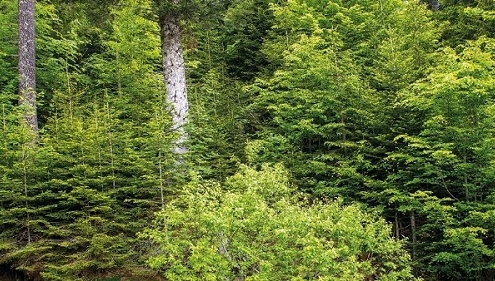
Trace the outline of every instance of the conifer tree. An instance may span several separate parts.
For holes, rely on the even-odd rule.
[[[18,39],[17,32],[17,1],[0,0],[0,5],[2,5],[0,16],[0,38],[4,38],[0,42],[0,92],[5,94],[14,92],[18,81],[18,69],[17,71],[18,64],[17,55],[18,51],[17,44]],[[20,98],[17,96],[16,101]]]
[[[403,131],[394,138],[395,148],[389,152],[383,164],[384,170],[388,171],[385,181],[372,187],[376,193],[369,200],[380,200],[396,212],[394,215],[396,235],[409,235],[410,248],[418,275],[428,276],[429,272],[434,272],[441,278],[460,280],[465,276],[472,276],[478,280],[483,276],[493,276],[493,272],[485,262],[493,254],[485,242],[492,238],[482,225],[483,210],[493,209],[492,203],[488,199],[492,195],[487,186],[494,179],[490,165],[494,154],[488,149],[493,141],[493,114],[490,110],[493,98],[491,89],[493,85],[491,71],[493,63],[493,42],[489,39],[483,38],[474,42],[469,42],[463,52],[459,54],[448,47],[438,54],[438,64],[425,80],[420,80],[400,92],[394,108],[403,115],[397,128]]]
[[[24,105],[25,114],[24,118],[26,123],[31,129],[34,135],[38,136],[38,125],[36,105],[36,80],[35,65],[36,61],[35,52],[35,0],[19,0],[18,11],[19,40],[18,41],[19,67],[19,101],[20,105]]]
[[[179,134],[173,151],[178,155],[184,154],[187,150],[185,142],[187,141],[187,135],[184,127],[187,122],[189,106],[187,95],[185,68],[182,45],[182,28],[180,23],[181,17],[180,4],[181,0],[155,0],[157,5],[161,39],[162,59],[162,65],[167,94],[167,100],[170,104],[173,123],[173,129]]]

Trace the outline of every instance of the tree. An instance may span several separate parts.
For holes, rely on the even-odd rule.
[[[363,13],[360,8],[349,9],[330,2],[328,6],[298,1],[290,1],[286,4],[272,5],[275,25],[272,34],[274,41],[266,43],[268,56],[280,65],[271,79],[259,80],[249,89],[256,96],[252,107],[252,123],[259,128],[258,134],[263,139],[259,142],[255,141],[250,146],[253,164],[264,162],[283,162],[294,174],[300,182],[300,187],[306,188],[311,192],[331,196],[356,194],[362,186],[363,177],[359,174],[360,166],[364,164],[362,155],[368,144],[365,140],[373,127],[372,96],[366,84],[361,80],[357,54],[351,47],[361,42],[364,32],[355,28],[357,32],[351,32],[353,17],[360,21]],[[344,35],[354,34],[356,44],[351,44]]]
[[[388,172],[381,194],[389,193],[389,207],[395,208],[406,221],[396,230],[410,237],[412,251],[416,259],[417,273],[426,277],[433,273],[441,280],[463,280],[468,276],[474,280],[486,280],[495,274],[491,265],[493,261],[491,222],[488,217],[494,208],[491,187],[494,181],[493,164],[495,157],[492,149],[494,140],[493,88],[494,40],[483,37],[475,41],[467,43],[461,54],[450,48],[445,48],[437,54],[437,64],[429,76],[412,84],[399,93],[398,99],[394,106],[403,116],[395,126],[402,123],[403,133],[395,137],[395,150],[389,151],[382,168]]]
[[[169,118],[160,80],[160,71],[155,68],[160,59],[158,28],[155,22],[143,18],[142,6],[134,1],[125,1],[112,10],[110,25],[113,33],[97,30],[102,43],[100,51],[82,55],[87,45],[80,44],[79,30],[70,28],[68,34],[61,31],[61,20],[54,11],[55,6],[44,3],[37,3],[38,69],[44,70],[37,77],[37,89],[45,93],[39,101],[47,101],[46,114],[38,146],[30,146],[29,128],[21,124],[21,107],[14,106],[12,101],[15,96],[2,87],[0,94],[0,205],[0,265],[21,272],[33,280],[99,279],[111,274],[132,275],[147,271],[139,267],[139,252],[145,247],[136,241],[134,234],[149,222],[152,215],[161,205],[159,185],[161,186],[168,167],[173,165],[170,150],[172,146]],[[84,29],[96,29],[92,21],[79,23],[75,20],[74,25],[81,24]],[[1,24],[1,34],[7,31]],[[152,111],[165,113],[159,116]]]
[[[34,134],[38,136],[38,125],[36,109],[36,97],[35,52],[35,0],[19,0],[18,11],[19,45],[18,49],[19,59],[19,98],[20,104],[25,106],[24,120]]]
[[[13,93],[16,86],[18,74],[17,68],[18,62],[16,57],[17,51],[18,53],[16,44],[18,39],[17,34],[17,24],[16,19],[18,15],[17,10],[17,3],[14,1],[0,0],[0,38],[4,38],[0,42],[0,93]],[[13,100],[19,99],[17,95]]]
[[[179,135],[173,150],[178,156],[188,151],[185,145],[187,138],[184,127],[187,121],[189,107],[187,93],[185,69],[181,37],[180,12],[180,0],[169,0],[165,1],[155,0],[159,10],[158,14],[161,38],[162,56],[162,64],[167,93],[167,101],[172,105],[172,111],[173,129],[177,131]]]
[[[222,30],[224,30],[223,41],[226,47],[223,57],[224,57],[226,70],[228,75],[243,81],[251,81],[259,73],[269,68],[270,63],[267,59],[265,54],[261,51],[262,45],[266,38],[267,32],[270,28],[273,22],[273,18],[272,11],[269,7],[270,0],[255,0],[253,1],[233,1],[230,7],[225,13]]]
[[[493,38],[495,35],[494,31],[495,23],[495,19],[493,11],[494,6],[492,1],[480,0],[443,0],[439,2],[441,3],[440,10],[435,12],[435,17],[446,24],[443,29],[442,40],[443,45],[458,49],[463,49],[466,40],[475,40],[483,36],[485,36]]]

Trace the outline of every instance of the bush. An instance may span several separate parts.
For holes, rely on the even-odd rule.
[[[382,220],[373,215],[365,213],[357,205],[345,206],[339,201],[310,203],[288,185],[287,174],[281,166],[269,167],[265,165],[260,171],[245,167],[223,185],[217,183],[194,181],[187,186],[180,197],[158,214],[153,226],[141,234],[142,238],[152,241],[157,246],[149,261],[149,266],[162,271],[167,280],[395,280],[408,280],[413,279],[409,265],[410,260],[400,243],[391,238],[389,226]]]

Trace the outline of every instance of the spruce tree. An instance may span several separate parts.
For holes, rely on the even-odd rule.
[[[24,118],[26,123],[31,129],[34,135],[38,136],[38,125],[36,107],[36,80],[35,65],[36,61],[35,52],[35,0],[19,0],[18,11],[18,25],[19,29],[18,34],[19,38],[18,43],[18,48],[19,62],[18,66],[19,72],[19,104],[25,106],[25,114]]]

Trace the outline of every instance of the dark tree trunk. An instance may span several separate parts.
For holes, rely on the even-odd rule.
[[[186,82],[185,68],[183,54],[181,39],[181,30],[179,17],[175,12],[161,11],[159,17],[159,21],[162,45],[162,61],[167,93],[167,100],[172,107],[172,114],[173,128],[179,135],[174,148],[174,153],[180,155],[188,151],[184,143],[188,139],[184,129],[188,116],[188,104]],[[173,4],[178,4],[180,0],[170,0],[169,2]]]
[[[18,65],[19,75],[19,104],[24,107],[24,118],[26,123],[37,137],[38,133],[38,126],[36,108],[36,90],[35,67],[35,0],[19,0],[18,5],[18,32],[19,36],[18,41],[18,51],[19,61]]]
[[[437,11],[441,8],[441,4],[440,1],[436,0],[421,0],[421,2],[425,3],[429,6],[427,7],[433,11]]]

